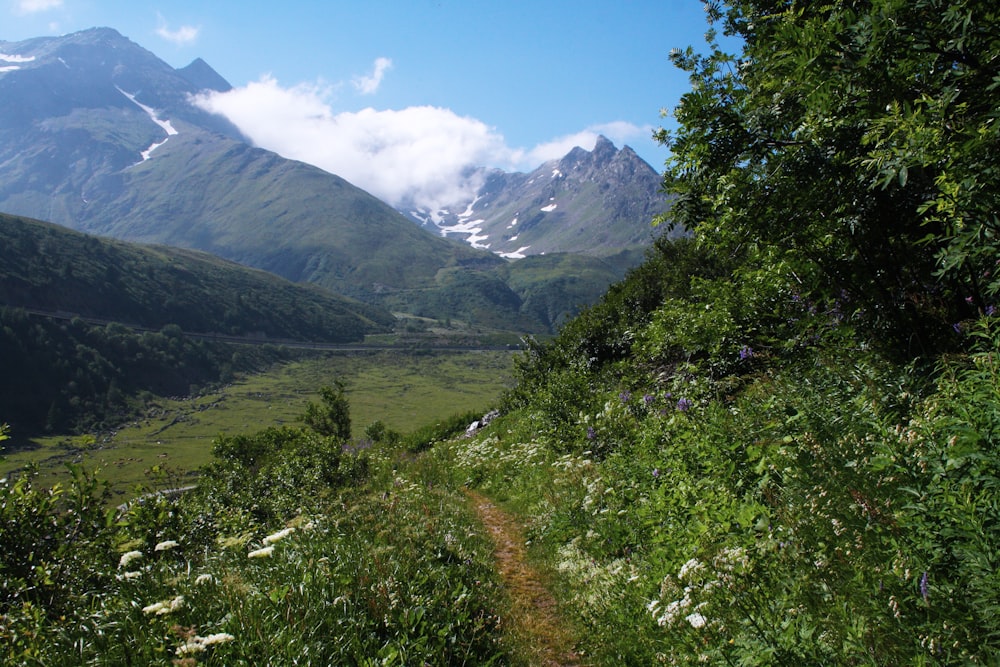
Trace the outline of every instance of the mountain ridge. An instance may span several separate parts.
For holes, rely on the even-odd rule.
[[[600,135],[592,151],[576,146],[561,158],[547,161],[529,173],[481,170],[482,185],[471,202],[464,202],[436,211],[409,209],[408,215],[423,226],[446,236],[459,236],[472,246],[512,259],[552,252],[576,252],[594,255],[612,254],[624,248],[648,247],[656,237],[650,221],[668,209],[668,199],[660,192],[660,175],[628,146],[618,149],[607,137]]]

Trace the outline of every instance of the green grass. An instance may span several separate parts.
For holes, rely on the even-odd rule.
[[[307,404],[318,397],[318,388],[337,379],[343,380],[350,403],[354,437],[362,437],[365,426],[379,419],[389,428],[403,434],[454,413],[489,408],[508,384],[513,356],[508,352],[428,353],[381,352],[368,354],[331,354],[276,366],[269,372],[246,377],[218,391],[191,398],[157,400],[143,416],[112,433],[89,436],[54,436],[23,441],[14,434],[0,472],[5,474],[29,464],[38,465],[40,485],[69,479],[65,464],[74,462],[101,469],[101,477],[110,481],[119,497],[130,495],[137,485],[160,487],[186,483],[186,476],[211,460],[212,440],[219,434],[231,435],[255,432],[266,426],[297,423]]]

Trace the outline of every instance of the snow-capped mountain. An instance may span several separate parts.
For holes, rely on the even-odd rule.
[[[652,219],[667,209],[667,199],[660,189],[661,176],[628,146],[618,150],[608,138],[600,136],[591,152],[577,146],[561,159],[547,162],[528,174],[491,170],[482,174],[484,183],[471,202],[462,202],[441,211],[404,210],[423,226],[508,258],[556,252],[571,252],[602,256],[615,253],[623,249],[647,246],[653,238]]]

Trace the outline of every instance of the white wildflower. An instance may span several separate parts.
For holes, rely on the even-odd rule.
[[[142,571],[129,571],[116,576],[118,580],[130,580],[138,577],[142,575]]]
[[[184,606],[185,601],[183,596],[176,596],[175,598],[169,601],[161,601],[147,606],[142,609],[143,613],[159,615],[164,615],[172,612]]]
[[[210,583],[214,583],[214,577],[210,574],[205,573],[198,576],[195,581],[195,585],[201,585]]]
[[[176,650],[177,656],[182,656],[205,651],[209,647],[215,645],[229,642],[235,639],[233,635],[226,633],[216,633],[206,637],[194,636]]]
[[[286,537],[294,531],[294,528],[287,528],[270,535],[269,535],[263,539],[263,544],[267,545],[275,543]]]
[[[142,552],[133,550],[134,551],[129,551],[123,554],[122,555],[119,562],[119,568],[123,568],[128,566],[131,562],[142,557],[143,556]]]
[[[204,643],[209,646],[216,644],[226,643],[235,639],[233,635],[226,633],[216,633],[203,638]]]
[[[692,613],[686,617],[687,622],[694,628],[698,629],[704,627],[707,623],[706,619],[702,614],[698,613]]]
[[[268,546],[263,548],[252,551],[248,553],[248,558],[258,558],[269,557],[273,554],[274,546]]]
[[[683,565],[682,566],[678,573],[678,578],[682,580],[688,579],[689,575],[693,575],[700,571],[704,566],[696,559],[692,558]]]
[[[178,542],[173,540],[167,540],[159,543],[154,547],[154,551],[166,551],[174,548],[180,545]]]

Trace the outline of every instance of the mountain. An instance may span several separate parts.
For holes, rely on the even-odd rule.
[[[632,152],[602,140],[592,152],[578,149],[528,175],[489,172],[477,201],[462,205],[462,215],[441,218],[443,227],[423,228],[393,208],[334,174],[253,146],[226,118],[207,113],[191,102],[201,90],[227,91],[231,85],[200,58],[177,70],[111,28],[97,28],[59,37],[41,37],[20,42],[0,42],[0,211],[48,221],[100,236],[203,251],[298,282],[314,283],[337,293],[397,311],[439,319],[457,319],[514,331],[543,333],[599,296],[603,289],[642,254],[636,249],[650,240],[650,217],[662,209],[662,197],[651,203],[659,178]],[[499,251],[516,258],[521,247],[524,254],[587,252],[601,261],[542,260],[545,270],[512,268]],[[470,224],[488,212],[491,247],[474,247],[448,231],[448,225]]]
[[[491,170],[480,173],[483,183],[473,200],[436,211],[409,210],[408,214],[425,227],[445,235],[461,238],[474,247],[489,250],[503,257],[516,258],[554,252],[573,252],[600,256],[615,253],[626,248],[648,247],[653,239],[651,219],[667,210],[667,199],[661,191],[661,176],[628,146],[619,150],[605,136],[600,136],[591,152],[577,146],[561,159],[547,162],[528,174]]]
[[[145,246],[92,236],[53,224],[0,213],[0,246],[6,249],[0,269],[0,305],[38,311],[70,314],[90,319],[113,321],[156,330],[172,324],[190,332],[336,343],[361,341],[365,334],[390,330],[394,320],[391,314],[376,307],[339,296],[313,285],[293,283],[269,273],[234,263],[203,252],[163,246]]]
[[[435,275],[443,268],[459,266],[497,266],[501,258],[422,231],[391,207],[335,175],[251,146],[227,120],[201,111],[190,98],[206,87],[222,91],[230,85],[200,59],[178,71],[110,28],[98,28],[62,37],[38,38],[16,43],[0,42],[4,66],[0,68],[0,211],[42,219],[103,236],[199,249],[297,281],[309,281],[354,297],[375,301],[383,290],[433,288]]]

